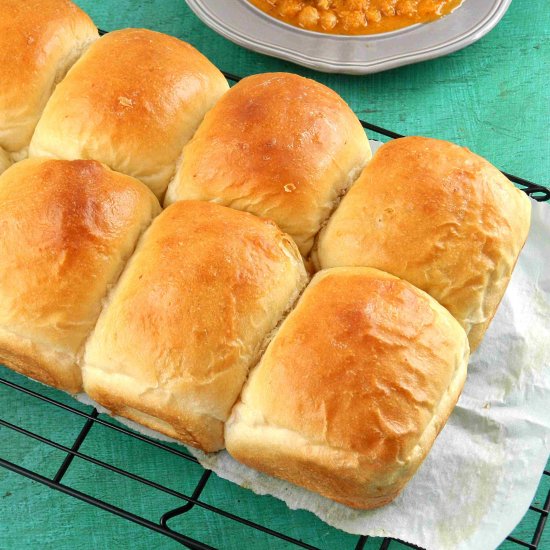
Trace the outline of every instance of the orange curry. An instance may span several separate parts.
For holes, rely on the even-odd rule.
[[[254,5],[271,16],[292,25],[313,31],[335,34],[354,35],[380,33],[394,30],[414,24],[432,21],[450,13],[461,4],[463,0],[248,0]]]

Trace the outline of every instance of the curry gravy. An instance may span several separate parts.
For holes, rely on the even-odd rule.
[[[308,30],[325,33],[345,35],[356,35],[382,33],[391,31],[415,24],[436,20],[450,13],[460,5],[463,0],[248,0],[254,5],[269,15],[289,24]]]

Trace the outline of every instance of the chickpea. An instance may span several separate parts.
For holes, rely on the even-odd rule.
[[[398,3],[397,10],[397,14],[408,17],[413,17],[417,12],[417,3],[413,0],[402,0]]]
[[[386,3],[381,7],[381,11],[383,15],[387,17],[394,16],[395,14],[395,9],[392,4]]]
[[[284,17],[293,17],[300,12],[303,6],[302,2],[294,0],[281,0],[279,4],[279,14]]]
[[[326,11],[321,14],[320,19],[321,27],[325,30],[330,30],[334,28],[337,23],[338,19],[336,15],[331,11]]]
[[[301,11],[298,16],[298,23],[301,27],[308,28],[312,28],[316,26],[319,20],[319,13],[317,9],[312,6],[305,6]]]
[[[365,16],[361,11],[357,10],[353,11],[345,11],[341,13],[341,20],[343,24],[345,29],[353,29],[365,26],[366,22]]]
[[[317,0],[316,2],[318,10],[319,9],[324,10],[328,10],[330,9],[332,4],[332,0]]]
[[[381,13],[378,9],[374,8],[369,8],[366,13],[366,18],[369,23],[377,23],[381,21],[382,17]]]

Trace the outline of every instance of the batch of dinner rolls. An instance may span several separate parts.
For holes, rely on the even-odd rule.
[[[463,147],[433,139],[412,136],[385,143],[372,158],[368,140],[358,118],[335,92],[317,82],[288,73],[248,76],[230,89],[222,73],[191,45],[173,37],[143,29],[123,29],[100,37],[90,18],[68,0],[0,0],[0,363],[34,379],[74,394],[83,391],[107,409],[209,453],[226,448],[238,461],[357,509],[376,508],[395,498],[422,463],[462,391],[470,353],[479,345],[504,293],[529,230],[531,201],[491,164]]]

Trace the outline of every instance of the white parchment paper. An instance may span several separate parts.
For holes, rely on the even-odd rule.
[[[430,550],[489,550],[498,546],[522,518],[532,500],[550,452],[550,205],[533,201],[531,230],[504,298],[481,346],[471,358],[466,385],[458,404],[419,471],[396,500],[381,509],[370,511],[353,510],[286,482],[271,478],[237,463],[225,451],[208,455],[190,448],[202,465],[222,477],[244,486],[259,494],[270,494],[284,501],[290,508],[309,510],[330,525],[354,534],[395,537]],[[141,432],[163,440],[174,441],[125,419],[118,420]]]

